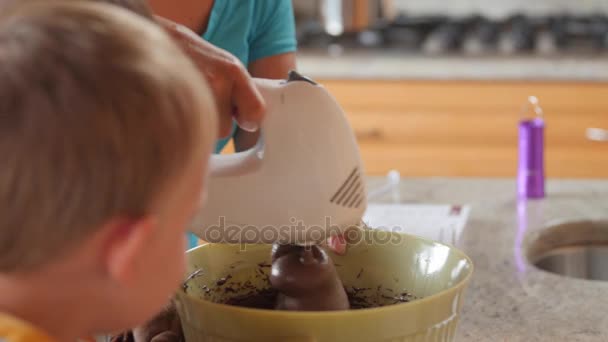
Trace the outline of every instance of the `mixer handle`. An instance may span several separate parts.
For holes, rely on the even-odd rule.
[[[265,119],[261,124],[258,141],[254,147],[248,150],[231,154],[215,154],[211,156],[209,163],[210,177],[231,177],[240,176],[252,173],[261,167],[264,154],[264,138],[268,123]],[[259,79],[254,79],[257,87],[264,94],[266,88],[277,88],[277,81],[273,80]],[[265,98],[266,102],[269,99]]]
[[[212,155],[209,163],[210,177],[224,177],[241,176],[258,170],[261,166],[264,153],[264,136],[267,131],[270,124],[268,116],[261,124],[260,132],[260,136],[255,146],[249,150],[232,154],[216,155]],[[307,82],[316,85],[314,81],[293,71],[290,71],[286,80],[278,80],[262,79],[258,78],[254,79],[256,86],[263,96],[267,104],[267,109],[269,109],[277,98],[275,92],[285,84],[293,82]]]
[[[209,163],[210,176],[215,177],[224,177],[241,176],[258,170],[262,163],[264,151],[264,144],[263,133],[261,132],[258,141],[254,147],[246,151],[223,155],[217,154],[211,156]]]
[[[260,130],[260,137],[254,147],[246,151],[234,153],[235,154],[212,155],[209,163],[210,177],[225,177],[242,176],[254,172],[260,168],[263,162],[265,145],[264,142],[265,133],[272,134],[276,143],[277,139],[276,130],[282,127],[277,121],[279,117],[272,118],[269,112],[266,118],[262,123]],[[305,82],[316,86],[318,84],[309,78],[300,74],[295,71],[290,71],[286,80],[254,79],[256,86],[260,91],[264,97],[269,111],[275,102],[284,100],[280,94],[282,87],[289,83]],[[266,135],[267,140],[273,138]]]

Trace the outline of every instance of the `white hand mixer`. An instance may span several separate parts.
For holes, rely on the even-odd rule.
[[[261,126],[261,138],[255,147],[247,151],[225,155],[212,155],[210,162],[210,174],[207,184],[208,200],[193,221],[192,231],[205,241],[227,243],[272,243],[277,242],[303,245],[323,242],[331,234],[343,232],[350,227],[359,225],[367,205],[363,169],[358,147],[352,130],[340,106],[324,87],[292,71],[287,80],[255,80],[267,104],[266,118]]]

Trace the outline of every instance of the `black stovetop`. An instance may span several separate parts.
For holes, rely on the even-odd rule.
[[[382,23],[363,31],[346,33],[337,37],[326,34],[321,25],[313,20],[301,22],[298,26],[298,38],[301,49],[325,49],[337,47],[344,49],[371,50],[378,49],[389,49],[397,51],[430,54],[501,54],[571,53],[600,54],[608,52],[608,17],[604,15],[583,16],[560,15],[541,17],[534,17],[522,15],[515,15],[503,20],[495,20],[480,16],[472,16],[465,18],[454,18],[443,16],[434,16],[418,17],[401,14],[392,21]]]

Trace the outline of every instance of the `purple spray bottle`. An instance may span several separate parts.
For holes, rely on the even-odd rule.
[[[526,105],[523,111],[524,118],[519,122],[519,158],[517,186],[519,199],[537,199],[545,197],[545,181],[544,158],[544,129],[545,125],[543,117],[543,112],[538,100],[535,96],[530,96]],[[532,109],[533,117],[528,117],[529,109]]]

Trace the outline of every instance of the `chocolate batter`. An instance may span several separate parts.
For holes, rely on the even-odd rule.
[[[324,250],[317,246],[309,246],[305,247],[292,245],[281,245],[275,244],[272,251],[272,266],[270,280],[272,287],[278,291],[276,306],[277,310],[306,311],[348,310],[350,306],[346,292],[334,266],[333,262]]]

